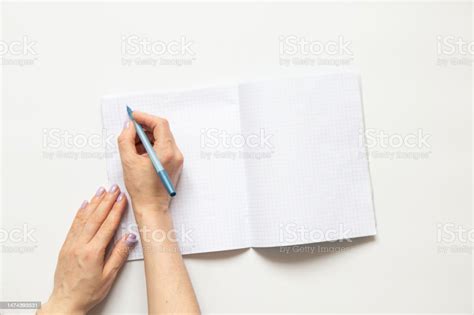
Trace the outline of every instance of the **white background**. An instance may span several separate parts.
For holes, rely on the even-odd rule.
[[[437,37],[456,36],[470,43],[472,34],[472,8],[470,3],[367,3],[313,4],[186,4],[118,3],[48,4],[4,3],[2,13],[2,39],[7,42],[20,40],[25,36],[34,41],[36,54],[24,56],[35,64],[24,66],[2,66],[2,230],[10,231],[26,224],[32,229],[35,240],[28,239],[25,244],[2,242],[2,300],[46,300],[51,289],[56,257],[75,211],[83,199],[90,197],[99,185],[106,185],[105,160],[98,158],[87,159],[49,158],[44,154],[60,151],[87,152],[101,149],[53,147],[45,142],[44,134],[52,129],[88,137],[102,133],[99,100],[103,94],[153,89],[187,88],[286,75],[309,74],[317,69],[312,66],[280,65],[279,36],[292,36],[323,42],[334,41],[341,36],[351,44],[352,56],[309,55],[310,58],[346,59],[361,72],[366,129],[398,137],[421,132],[429,137],[429,147],[372,147],[370,152],[406,152],[425,153],[425,159],[372,157],[370,165],[378,229],[378,236],[348,243],[296,248],[290,255],[277,249],[254,249],[189,256],[185,258],[203,312],[472,312],[472,242],[439,240],[440,230],[448,226],[471,229],[472,164],[471,65],[438,65],[436,61],[468,56],[438,54]],[[194,60],[191,66],[122,66],[122,36],[136,35],[153,40],[171,41],[184,36],[193,42]],[[146,313],[146,295],[142,260],[127,264],[108,298],[95,310],[100,313]],[[34,248],[28,253],[6,253],[7,248]],[[452,252],[464,246],[468,253]]]

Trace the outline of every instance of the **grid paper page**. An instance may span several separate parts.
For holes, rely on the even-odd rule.
[[[185,254],[235,249],[250,246],[247,204],[246,176],[243,161],[226,158],[224,153],[229,154],[228,149],[204,137],[223,131],[236,134],[240,134],[238,91],[237,87],[226,87],[167,93],[151,93],[123,96],[114,96],[104,97],[102,101],[103,121],[105,132],[118,136],[126,119],[126,105],[138,110],[166,118],[169,122],[176,141],[185,158],[183,171],[177,188],[177,196],[172,199],[171,210],[181,252]],[[108,148],[107,171],[110,183],[116,183],[125,191],[119,154],[116,147]],[[129,206],[117,235],[118,237],[131,230],[136,230],[133,212]],[[129,259],[140,259],[144,257],[140,246],[136,246]]]
[[[267,139],[263,145],[247,148],[250,157],[246,160],[252,247],[283,246],[353,238],[372,235],[376,232],[368,164],[364,142],[360,137],[363,132],[363,119],[359,80],[356,74],[343,72],[324,74],[310,78],[291,79],[245,84],[240,86],[241,119],[242,129],[249,133],[258,134],[264,132]],[[269,150],[271,154],[263,158],[255,154]]]

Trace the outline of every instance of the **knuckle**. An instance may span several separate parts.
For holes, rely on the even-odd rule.
[[[161,156],[163,163],[168,164],[170,164],[174,159],[174,153],[170,150],[165,150],[161,155]]]
[[[161,158],[163,163],[169,165],[174,165],[181,166],[184,162],[184,157],[182,153],[178,150],[170,149],[164,150],[160,157]]]
[[[184,156],[179,150],[176,155],[176,163],[181,166],[182,165],[184,164]]]
[[[158,122],[164,127],[169,127],[169,121],[165,118],[158,118]]]

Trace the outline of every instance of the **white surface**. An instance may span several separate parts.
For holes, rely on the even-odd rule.
[[[267,247],[286,246],[373,236],[376,232],[372,195],[365,144],[359,135],[363,127],[360,82],[357,72],[335,71],[332,73],[315,73],[309,77],[291,78],[238,84],[228,87],[213,87],[175,92],[153,92],[103,97],[102,102],[103,125],[106,135],[113,135],[115,143],[128,117],[124,108],[129,105],[138,110],[167,118],[186,161],[182,175],[170,208],[182,254],[192,254],[252,247]],[[115,144],[106,147],[107,156],[107,172],[110,185],[117,183],[125,191],[121,161]],[[117,241],[136,226],[130,201],[117,235]],[[129,256],[129,260],[144,258],[141,246],[136,246]],[[265,140],[260,138],[263,130]]]
[[[83,199],[93,194],[97,186],[106,182],[105,162],[100,159],[47,158],[43,153],[58,150],[50,143],[44,146],[44,130],[55,128],[75,134],[101,134],[99,98],[104,94],[161,88],[188,88],[263,77],[311,73],[312,66],[280,66],[278,36],[296,35],[310,40],[331,41],[341,36],[351,42],[352,62],[362,72],[365,121],[367,129],[403,136],[417,133],[419,129],[429,137],[429,147],[372,148],[372,152],[389,151],[430,152],[423,160],[373,157],[370,167],[374,191],[378,236],[340,245],[328,244],[324,247],[304,247],[319,253],[283,253],[276,249],[245,250],[193,256],[186,260],[202,309],[210,312],[471,312],[472,255],[437,251],[447,246],[467,245],[460,240],[447,244],[438,241],[438,223],[471,228],[471,127],[471,66],[437,66],[437,36],[459,36],[471,42],[471,3],[370,3],[354,4],[180,4],[14,4],[4,4],[2,19],[4,40],[17,40],[26,35],[37,42],[37,60],[34,66],[9,66],[3,68],[3,120],[2,211],[5,227],[11,229],[26,224],[35,229],[36,247],[30,254],[3,253],[3,300],[45,300],[51,288],[56,256],[75,211]],[[121,36],[134,34],[157,40],[174,40],[183,35],[193,41],[194,58],[192,66],[122,66]],[[111,294],[98,310],[104,313],[142,313],[146,311],[145,288],[142,261],[127,264]],[[71,151],[63,145],[60,150]],[[87,152],[100,149],[86,148]]]

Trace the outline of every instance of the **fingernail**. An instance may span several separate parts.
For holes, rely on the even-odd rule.
[[[124,198],[124,193],[122,193],[124,192],[120,193],[116,201],[119,202]]]
[[[119,187],[115,184],[111,186],[109,190],[110,193],[114,193],[118,188]]]
[[[101,196],[104,192],[106,190],[102,187],[101,187],[97,190],[96,195],[97,197]]]
[[[128,120],[126,121],[125,122],[123,128],[126,129],[128,128],[129,124],[129,120]]]
[[[88,201],[86,200],[84,200],[81,205],[80,209],[81,209],[85,208],[88,204]]]
[[[134,246],[138,241],[136,234],[132,233],[128,235],[126,239],[126,244],[130,247]]]

